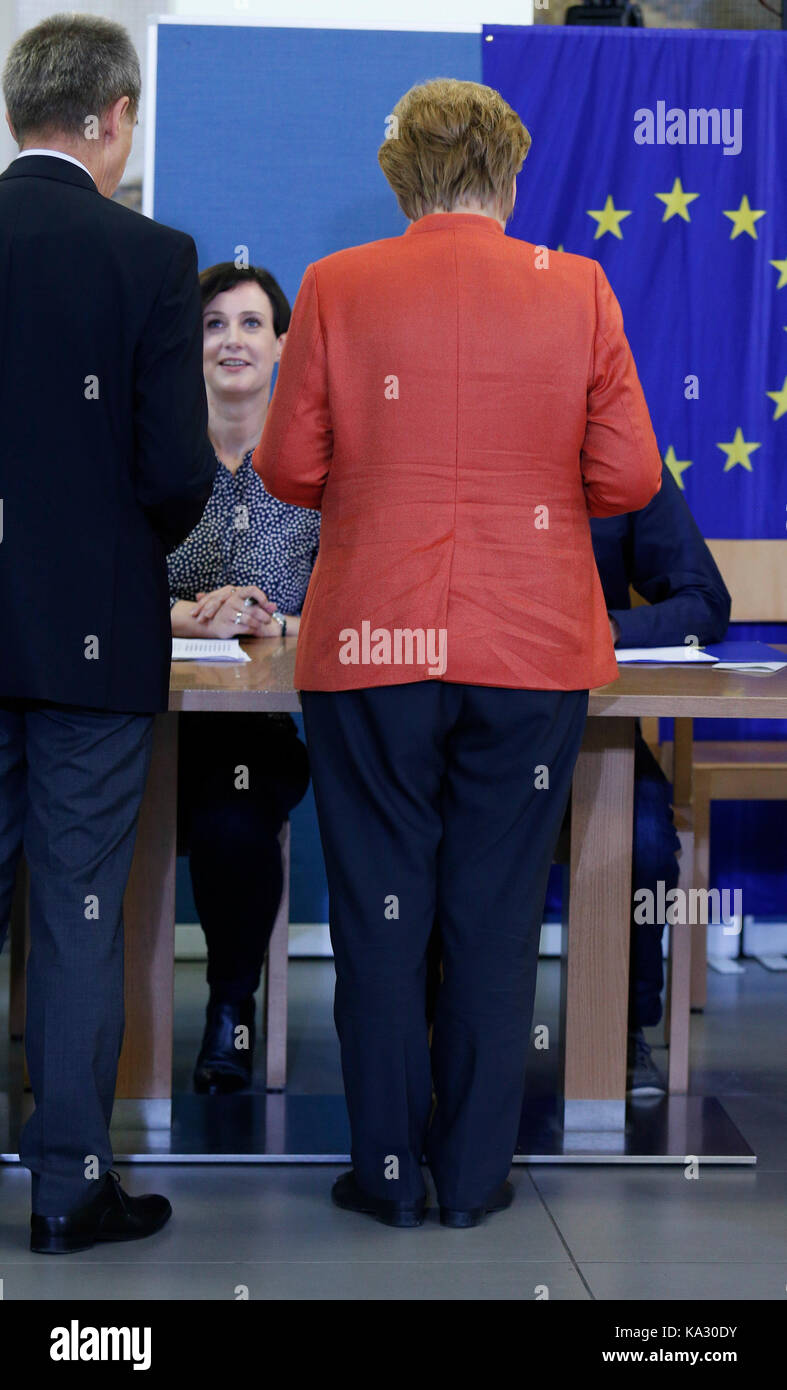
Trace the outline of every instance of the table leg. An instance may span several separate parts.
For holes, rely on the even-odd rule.
[[[115,1124],[167,1124],[171,1093],[173,1020],[176,827],[177,809],[177,714],[169,712],[155,717],[151,765],[140,813],[134,858],[124,901],[125,945],[125,1039],[120,1059],[114,1117]]]
[[[588,719],[572,785],[569,896],[563,989],[564,1128],[575,1130],[623,1130],[625,1115],[634,755],[634,720],[625,718],[595,717]]]

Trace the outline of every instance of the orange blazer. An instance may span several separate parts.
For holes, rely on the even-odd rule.
[[[660,488],[661,460],[617,300],[599,263],[578,255],[548,252],[506,235],[498,222],[480,213],[435,213],[411,223],[402,235],[339,251],[308,265],[298,293],[254,467],[270,493],[289,504],[322,510],[320,549],[304,604],[295,667],[296,689],[335,690],[433,679],[500,687],[567,690],[598,686],[617,678],[617,666],[587,520],[640,509]]]

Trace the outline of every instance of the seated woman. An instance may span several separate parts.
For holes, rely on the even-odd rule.
[[[204,340],[204,369],[209,409],[209,435],[219,462],[211,497],[199,525],[168,558],[173,636],[280,638],[298,633],[300,614],[319,545],[320,513],[273,499],[252,467],[251,457],[262,431],[270,398],[273,367],[280,358],[290,320],[290,306],[275,278],[261,268],[239,269],[232,262],[213,265],[201,274]],[[307,753],[290,714],[184,714],[180,716],[178,811],[180,845],[188,850],[195,903],[207,941],[209,994],[206,1025],[194,1076],[195,1090],[215,1094],[238,1090],[251,1082],[254,1038],[254,997],[282,893],[282,868],[278,834],[291,809],[302,799],[310,782]]]

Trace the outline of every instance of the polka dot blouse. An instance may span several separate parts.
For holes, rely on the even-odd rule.
[[[198,591],[210,592],[227,584],[259,586],[283,614],[300,614],[319,547],[320,512],[285,503],[270,495],[252,465],[253,449],[248,452],[234,475],[219,461],[212,492],[200,522],[183,543],[167,556],[171,607],[178,600],[194,601]]]

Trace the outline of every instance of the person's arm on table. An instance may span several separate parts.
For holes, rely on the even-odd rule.
[[[275,605],[257,585],[227,585],[208,593],[199,591],[195,600],[180,599],[171,594],[171,621],[173,637],[222,638],[280,636],[281,626],[269,617],[275,610]],[[246,599],[254,599],[256,603],[248,604]],[[239,610],[243,616],[237,621]]]
[[[661,490],[646,507],[632,517],[630,582],[647,604],[630,609],[611,609],[609,615],[619,628],[619,647],[681,646],[691,637],[700,645],[723,640],[728,626],[731,604],[730,596],[710,551],[696,524],[689,508],[669,470],[664,468]]]

